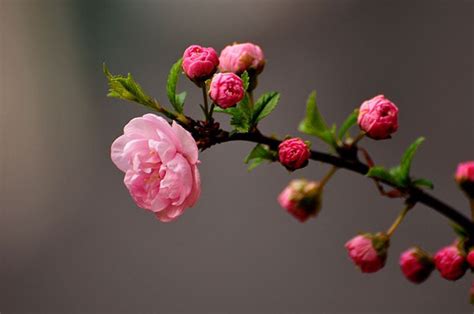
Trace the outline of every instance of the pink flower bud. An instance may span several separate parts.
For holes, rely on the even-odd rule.
[[[310,151],[308,146],[302,139],[298,138],[292,138],[283,141],[279,146],[279,160],[281,164],[291,171],[304,167],[308,164],[308,160],[310,156]]]
[[[235,105],[244,98],[245,93],[242,81],[240,77],[233,73],[217,73],[212,79],[210,86],[209,94],[212,100],[220,107],[225,109],[231,107]]]
[[[438,270],[443,278],[454,281],[462,277],[467,269],[467,265],[466,260],[464,255],[456,245],[450,245],[452,246],[447,246],[439,250],[436,254],[434,258],[435,265]]]
[[[405,277],[412,282],[417,284],[422,282],[426,280],[434,269],[434,265],[432,257],[427,253],[419,248],[415,247],[408,250],[401,254],[399,262],[400,267]]]
[[[387,235],[383,233],[374,234],[370,234],[366,234],[358,235],[346,243],[345,246],[348,251],[350,257],[357,267],[358,266],[363,273],[372,273],[377,271],[384,267],[387,255],[387,251],[389,244],[389,239]]]
[[[245,71],[255,71],[256,74],[260,73],[263,69],[265,64],[264,54],[259,46],[251,43],[247,43],[237,44],[227,46],[223,49],[219,57],[220,63],[219,69],[223,72],[232,72],[238,74],[242,73]]]
[[[319,182],[309,181],[302,179],[298,179],[290,182],[290,183],[281,193],[278,198],[278,203],[292,215],[301,222],[305,222],[309,217],[317,215],[321,208],[321,197],[322,191]]]
[[[389,100],[382,95],[379,95],[371,99],[364,101],[360,108],[358,118],[358,123],[360,127],[369,137],[377,140],[390,138],[390,135],[398,130],[398,108]]]
[[[456,181],[469,198],[474,199],[474,161],[468,161],[459,164],[456,171],[455,178]]]
[[[471,248],[468,254],[466,259],[469,265],[473,270],[474,268],[474,247],[472,248]]]
[[[207,48],[196,45],[190,45],[185,51],[183,55],[183,59],[182,66],[183,70],[188,77],[190,79],[196,82],[199,81],[204,81],[212,76],[216,72],[219,61],[216,51],[212,47]]]

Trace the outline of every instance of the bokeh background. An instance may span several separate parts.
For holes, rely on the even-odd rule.
[[[199,203],[176,222],[165,224],[135,206],[122,183],[122,174],[109,160],[109,147],[129,119],[147,112],[137,105],[105,97],[107,86],[100,67],[105,60],[114,74],[131,72],[149,93],[165,102],[165,85],[168,69],[188,45],[196,43],[220,49],[234,41],[251,41],[263,46],[268,62],[256,94],[273,89],[283,93],[279,107],[260,127],[266,133],[297,134],[296,126],[303,116],[306,96],[316,88],[321,111],[329,121],[339,122],[364,100],[382,92],[401,108],[399,132],[387,142],[363,141],[376,161],[388,166],[396,163],[406,147],[420,134],[427,137],[414,162],[415,173],[435,181],[435,194],[468,214],[467,202],[452,181],[456,163],[474,158],[473,29],[474,1],[380,1],[308,0],[274,1],[187,0],[141,1],[0,0],[0,209],[0,312],[21,312],[278,313],[389,313],[472,313],[467,294],[473,277],[469,274],[455,284],[441,279],[435,272],[425,285],[415,286],[404,279],[398,268],[398,253],[415,243],[433,252],[453,240],[454,235],[445,218],[423,206],[417,206],[395,234],[386,267],[376,275],[362,275],[347,258],[343,243],[357,232],[386,230],[403,203],[378,196],[370,180],[341,170],[329,184],[324,195],[324,207],[318,218],[301,225],[278,206],[275,198],[291,177],[319,178],[329,167],[317,162],[292,175],[276,164],[260,167],[249,174],[242,160],[253,145],[246,143],[226,143],[200,154],[203,192]],[[182,78],[179,89],[188,89],[187,114],[197,115],[200,92]],[[315,139],[313,148],[324,150],[324,145]]]

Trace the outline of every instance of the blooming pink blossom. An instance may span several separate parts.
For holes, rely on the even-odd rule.
[[[322,191],[319,182],[313,181],[307,181],[303,179],[298,179],[290,182],[290,184],[282,191],[278,197],[278,203],[292,215],[301,222],[305,222],[309,217],[317,215],[321,208],[321,193]]]
[[[416,247],[408,250],[402,253],[400,257],[399,264],[403,274],[406,278],[412,282],[417,284],[422,282],[426,280],[434,269],[434,265],[431,256],[422,250]]]
[[[187,207],[193,207],[200,195],[200,178],[197,166],[198,162],[198,149],[196,143],[191,134],[175,122],[171,125],[164,119],[153,114],[147,114],[142,117],[132,119],[124,128],[124,133],[113,142],[111,149],[111,157],[116,166],[125,173],[124,182],[134,200],[139,207],[152,211],[163,222],[171,221],[181,215]]]
[[[379,95],[371,99],[364,101],[360,108],[358,118],[358,123],[361,129],[371,138],[379,140],[389,138],[391,134],[397,131],[398,127],[398,108],[389,100],[382,95]]]
[[[242,100],[245,94],[243,83],[240,77],[233,73],[217,73],[212,79],[210,86],[209,94],[212,100],[220,107],[225,109],[231,107],[235,105]]]
[[[203,81],[212,76],[216,72],[219,61],[216,51],[210,47],[208,48],[197,45],[190,45],[185,51],[183,55],[182,67],[184,72],[191,80],[196,81]]]
[[[227,46],[223,49],[219,57],[220,63],[219,67],[222,72],[231,72],[239,74],[245,71],[249,71],[254,70],[258,75],[263,69],[265,64],[265,60],[262,49],[257,45],[250,43],[245,43],[239,44],[235,43],[235,44]]]
[[[384,234],[378,234],[374,235],[370,234],[362,234],[364,235],[359,235],[348,241],[345,245],[351,259],[360,269],[364,273],[372,273],[377,271],[384,267],[386,259],[389,242],[389,238]]]
[[[459,249],[456,245],[450,245],[452,246],[447,246],[439,250],[436,254],[434,258],[435,265],[438,270],[443,278],[454,281],[462,277],[467,269],[467,265],[466,261],[465,256]]]
[[[279,146],[279,160],[281,164],[291,171],[301,168],[307,165],[310,155],[310,151],[308,146],[302,139],[298,138],[293,138],[282,141]]]

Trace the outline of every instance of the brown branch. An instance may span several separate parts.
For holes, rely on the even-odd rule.
[[[416,187],[412,187],[405,189],[383,180],[377,180],[398,190],[407,199],[414,203],[419,202],[433,209],[451,220],[466,230],[469,234],[470,238],[474,238],[474,223],[464,215],[457,210],[426,192]],[[277,139],[262,135],[260,132],[248,133],[237,133],[231,134],[226,131],[221,130],[209,146],[215,144],[233,141],[245,141],[269,145],[268,146],[273,149],[277,149],[281,141]],[[349,160],[341,157],[317,151],[311,150],[311,159],[349,170],[365,176],[369,169],[368,165],[356,159]]]

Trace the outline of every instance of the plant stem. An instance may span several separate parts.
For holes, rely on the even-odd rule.
[[[253,110],[254,104],[254,102],[253,91],[248,91],[249,101],[249,106],[251,110]]]
[[[355,146],[358,142],[364,138],[366,133],[362,131],[357,135],[357,136],[352,142],[350,145],[353,146]]]
[[[400,213],[394,222],[391,226],[386,233],[388,236],[390,238],[394,232],[398,227],[403,220],[406,215],[410,209],[415,205],[412,204],[407,204],[406,206]]]
[[[202,90],[204,105],[205,116],[206,122],[210,120],[209,111],[208,99],[207,94],[206,84],[204,82],[202,85]]]
[[[471,218],[474,222],[474,198],[469,198],[471,211]]]
[[[325,176],[320,180],[320,184],[321,188],[324,187],[327,182],[328,182],[338,169],[338,167],[334,166],[331,167],[331,168]]]

